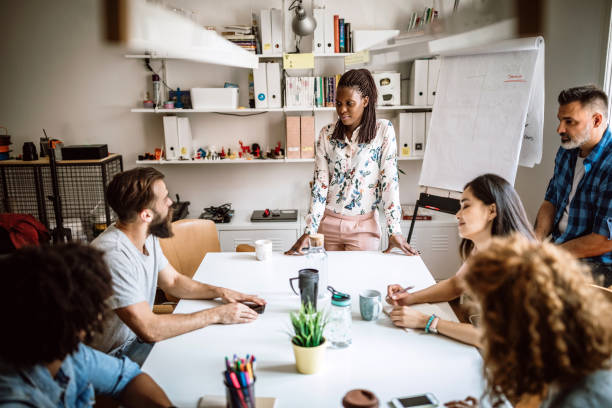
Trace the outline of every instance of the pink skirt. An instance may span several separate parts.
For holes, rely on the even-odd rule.
[[[354,216],[337,214],[330,210],[326,209],[318,230],[319,233],[324,234],[324,246],[327,251],[378,251],[380,246],[380,229],[376,210],[367,214]]]

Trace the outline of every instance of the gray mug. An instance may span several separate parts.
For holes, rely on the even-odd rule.
[[[360,312],[363,319],[367,321],[376,320],[382,310],[382,303],[381,292],[374,290],[366,290],[360,293],[359,298]]]

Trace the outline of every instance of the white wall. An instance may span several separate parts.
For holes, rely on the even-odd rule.
[[[559,146],[559,137],[555,130],[559,122],[556,118],[558,106],[556,98],[562,89],[590,83],[602,86],[604,77],[605,61],[610,12],[612,5],[611,0],[589,0],[584,2],[569,0],[547,0],[545,10],[545,22],[544,37],[546,41],[545,70],[545,90],[544,143],[542,162],[532,169],[519,167],[516,182],[516,188],[522,199],[531,220],[535,220],[535,215],[544,198],[545,190],[554,168],[554,158]]]
[[[4,92],[0,102],[0,125],[8,127],[14,142],[14,149],[20,152],[24,141],[37,141],[45,127],[50,136],[62,139],[68,144],[107,143],[111,151],[123,154],[125,168],[133,167],[138,154],[161,145],[163,139],[160,115],[129,113],[130,108],[137,106],[150,82],[150,74],[144,68],[142,61],[123,59],[123,50],[102,43],[102,1],[80,0],[32,1],[22,2],[0,2],[0,25],[3,37],[0,43],[0,89]],[[532,169],[520,169],[516,185],[532,219],[542,199],[544,189],[552,171],[554,154],[559,141],[555,134],[556,96],[561,88],[586,83],[602,84],[604,55],[610,0],[591,0],[587,3],[568,0],[549,0],[546,9],[546,112],[544,158],[542,164]],[[312,164],[279,164],[257,165],[199,165],[158,167],[166,174],[170,191],[192,202],[191,215],[196,217],[203,207],[230,201],[237,208],[294,207],[305,208],[308,203],[308,183],[312,176]],[[273,144],[284,139],[283,114],[267,113],[259,116],[241,118],[203,114],[191,115],[194,137],[206,143],[237,146],[238,140]],[[348,18],[355,28],[397,28],[412,11],[431,5],[431,1],[369,0],[327,0],[328,6]],[[170,61],[168,81],[171,87],[218,86],[227,81],[240,82],[242,91],[241,103],[246,104],[246,70],[175,61]],[[175,0],[174,5],[198,11],[200,23],[219,26],[232,23],[249,24],[251,8],[281,7],[281,0],[264,0],[220,2],[211,0]],[[400,177],[401,201],[410,203],[416,199],[420,162],[401,162],[400,166],[407,174]]]

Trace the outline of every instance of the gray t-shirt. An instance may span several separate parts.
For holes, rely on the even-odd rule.
[[[150,235],[146,238],[145,245],[147,256],[138,250],[125,234],[113,224],[92,242],[93,246],[105,252],[105,260],[109,267],[112,279],[113,295],[109,298],[108,303],[111,309],[122,308],[145,301],[153,308],[159,272],[167,266],[168,262],[161,250],[158,238]],[[91,346],[106,353],[111,353],[128,342],[136,338],[136,334],[117,317],[116,313],[110,313],[105,325],[104,332],[95,336]]]
[[[578,383],[570,389],[551,389],[548,394],[546,399],[542,402],[540,408],[578,408],[601,407],[612,407],[612,371],[602,369],[591,374]]]

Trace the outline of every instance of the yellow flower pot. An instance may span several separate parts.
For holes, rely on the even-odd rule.
[[[303,374],[313,374],[319,371],[323,367],[325,355],[325,349],[328,347],[325,339],[319,346],[313,347],[305,347],[297,346],[292,342],[296,363],[297,371]]]

